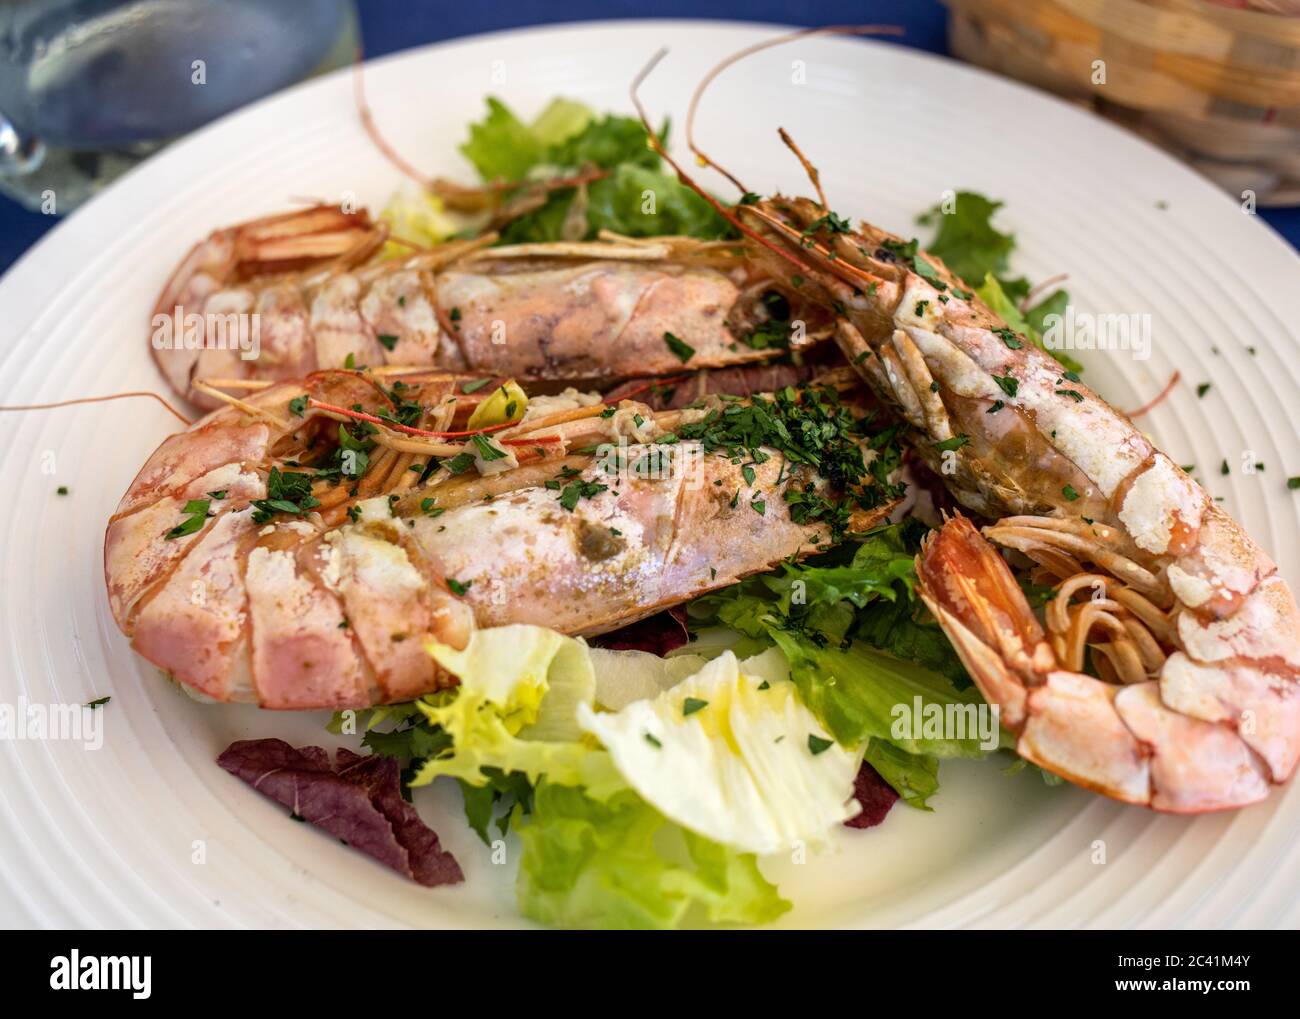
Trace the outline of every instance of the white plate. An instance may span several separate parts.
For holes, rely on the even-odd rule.
[[[882,44],[820,38],[764,53],[726,72],[707,99],[698,125],[706,147],[755,189],[806,192],[805,180],[774,134],[783,125],[820,166],[834,209],[910,234],[913,216],[950,188],[973,188],[1008,201],[1003,217],[1021,240],[1016,266],[1035,280],[1066,271],[1079,309],[1152,315],[1155,349],[1147,362],[1111,354],[1084,355],[1089,381],[1122,409],[1145,403],[1178,367],[1185,383],[1143,422],[1178,462],[1199,464],[1210,488],[1295,578],[1300,577],[1296,499],[1283,480],[1300,471],[1296,329],[1300,307],[1296,254],[1216,189],[1142,141],[1054,99],[959,64]],[[420,806],[469,875],[463,887],[430,891],[406,882],[306,825],[217,768],[213,759],[234,738],[269,735],[330,745],[321,714],[295,717],[191,703],[131,653],[107,612],[100,552],[105,522],[136,470],[175,423],[153,403],[122,402],[0,418],[0,472],[10,489],[0,504],[0,703],[80,703],[109,694],[102,750],[49,742],[0,743],[0,920],[10,925],[453,926],[518,923],[511,888],[514,866],[495,867],[461,820],[457,792],[433,789]],[[1235,815],[1167,818],[971,762],[945,765],[933,814],[897,807],[881,829],[844,835],[840,853],[768,868],[796,903],[789,925],[1296,925],[1300,918],[1300,786]],[[189,245],[214,227],[280,208],[303,194],[382,204],[400,179],[357,126],[346,72],[261,103],[189,138],[144,165],[50,234],[0,282],[0,403],[31,402],[162,386],[146,347],[147,315],[163,280]],[[738,24],[625,22],[497,35],[412,51],[367,67],[369,97],[385,132],[417,166],[469,180],[456,148],[490,92],[529,116],[557,93],[625,112],[629,78],[661,44],[673,50],[643,91],[651,110],[681,120],[692,84],[719,57],[772,31]],[[1248,476],[1238,466],[1249,449],[1267,470]],[[1198,401],[1193,386],[1209,380],[1214,387]]]

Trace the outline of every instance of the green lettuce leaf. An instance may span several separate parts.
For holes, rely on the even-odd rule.
[[[974,687],[960,692],[943,677],[923,667],[876,650],[859,641],[846,648],[819,646],[816,641],[774,627],[769,634],[790,662],[792,678],[803,700],[843,746],[857,746],[870,738],[887,742],[911,754],[925,754],[937,757],[985,757],[976,735],[964,739],[893,736],[895,705],[913,706],[918,696],[924,709],[930,705],[980,705],[984,702]]]
[[[576,719],[577,704],[594,702],[595,678],[585,644],[543,627],[516,625],[476,630],[463,651],[431,641],[429,651],[437,662],[460,678],[460,684],[451,692],[415,702],[429,724],[447,734],[453,742],[450,751],[420,763],[410,786],[426,785],[440,775],[451,775],[472,786],[486,785],[492,769],[504,774],[519,772],[534,784],[545,774],[554,782],[587,787],[593,796],[604,797],[626,785],[607,755],[584,740]]]
[[[938,204],[918,217],[918,222],[925,225],[938,224],[938,231],[925,250],[941,258],[953,273],[971,283],[984,279],[987,275],[1004,276],[1009,266],[1009,258],[1016,245],[1014,234],[999,231],[992,223],[993,216],[1004,204],[974,192],[959,191],[952,212],[946,214]]]
[[[543,145],[553,147],[563,143],[573,136],[581,134],[593,121],[594,115],[592,109],[581,103],[556,96],[534,121],[531,127],[532,133]]]
[[[938,758],[931,755],[910,754],[887,741],[872,739],[868,745],[864,758],[899,795],[908,804],[919,809],[930,810],[927,799],[938,790]]]
[[[470,126],[470,137],[461,150],[485,180],[525,181],[534,177],[561,175],[594,165],[610,174],[587,185],[587,238],[594,238],[601,229],[638,237],[683,234],[709,240],[732,237],[732,227],[702,198],[671,175],[661,172],[661,159],[648,143],[645,128],[637,118],[609,115],[596,119],[588,108],[569,100],[555,99],[530,126],[522,122],[500,100],[489,98],[487,116]],[[541,207],[511,221],[502,231],[502,243],[543,242],[561,240],[561,231],[576,193],[572,187],[554,191]],[[666,143],[667,123],[659,134]]]
[[[484,119],[470,124],[468,141],[461,146],[461,152],[474,166],[485,181],[501,180],[510,181],[522,180],[533,167],[544,160],[547,147],[532,129],[519,120],[505,104],[492,96],[487,101],[488,113]]]
[[[601,802],[574,788],[544,782],[536,788],[532,814],[516,826],[523,848],[515,891],[523,915],[557,927],[592,929],[668,929],[680,926],[696,906],[710,923],[767,923],[790,908],[762,875],[752,854],[739,853],[678,828],[629,790]]]

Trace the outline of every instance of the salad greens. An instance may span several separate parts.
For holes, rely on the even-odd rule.
[[[843,746],[867,745],[867,759],[909,804],[926,809],[928,797],[937,789],[938,758],[984,756],[977,739],[918,739],[894,737],[892,712],[896,704],[949,705],[982,704],[952,647],[916,597],[914,559],[926,527],[913,519],[870,532],[855,548],[850,543],[801,564],[786,564],[780,573],[758,576],[692,602],[689,613],[696,626],[724,626],[749,638],[751,648],[774,643],[784,654],[802,699]]]
[[[700,904],[709,922],[766,924],[791,907],[759,871],[754,854],[739,852],[701,837],[667,820],[633,792],[624,792],[602,803],[578,789],[544,781],[536,790],[531,819],[518,829],[523,848],[516,890],[521,911],[533,919],[556,926],[578,928],[675,928],[684,922],[692,905]]]
[[[982,757],[1006,738],[898,728],[897,706],[963,711],[984,706],[957,655],[916,594],[915,560],[926,527],[910,518],[697,599],[688,606],[692,643],[669,656],[599,649],[542,627],[520,625],[477,630],[462,651],[432,642],[430,656],[461,680],[456,688],[369,713],[363,745],[403,763],[404,793],[444,775],[459,781],[468,823],[485,843],[513,831],[522,849],[515,891],[524,916],[565,927],[675,927],[689,922],[764,923],[790,908],[759,869],[757,855],[821,841],[853,812],[848,796],[863,760],[912,807],[929,810],[943,759]],[[586,183],[559,186],[500,230],[503,243],[554,241],[609,231],[636,237],[681,233],[705,239],[732,238],[732,228],[704,199],[665,172],[638,119],[597,114],[580,103],[558,98],[529,123],[492,97],[461,150],[485,183],[504,185],[504,199],[541,184],[582,175]],[[861,506],[876,506],[902,491],[889,477],[900,462],[893,428],[868,439],[877,456],[864,468],[859,443],[866,431],[831,394],[785,392],[732,403],[680,428],[677,439],[700,442],[707,451],[762,464],[772,447],[853,490]],[[1009,271],[1016,238],[992,223],[1002,203],[961,191],[950,211],[937,206],[917,218],[937,231],[928,249],[974,287],[983,301],[1008,323],[1004,342],[1019,346],[1018,334],[1041,346],[1046,315],[1063,312],[1069,295],[1060,288],[1028,307],[1032,286]],[[385,216],[416,236],[444,237],[453,232],[439,204],[425,199],[395,206]],[[849,499],[838,508],[810,489],[787,498],[795,521],[827,520],[836,540],[845,536]],[[481,413],[505,420],[521,415],[526,396],[501,389]],[[914,241],[897,247],[925,276],[935,274]]]
[[[575,201],[585,201],[586,239],[594,238],[601,229],[636,237],[681,234],[708,240],[732,237],[732,227],[699,195],[662,170],[660,157],[648,144],[644,126],[636,118],[612,115],[597,118],[589,109],[569,100],[555,99],[530,126],[519,119],[504,103],[490,97],[487,116],[471,125],[469,139],[460,149],[485,182],[535,183],[549,178],[570,176],[588,167],[604,171],[605,175],[583,186],[585,196],[573,187],[557,188],[542,206],[510,222],[502,231],[503,244],[562,240],[561,232]],[[666,122],[658,137],[666,144],[668,131]]]

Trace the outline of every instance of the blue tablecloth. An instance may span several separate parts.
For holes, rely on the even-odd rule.
[[[659,0],[653,4],[616,0],[497,0],[489,3],[462,5],[430,0],[359,0],[362,33],[367,54],[374,56],[450,38],[529,25],[608,18],[645,17],[738,19],[800,25],[863,23],[889,23],[903,26],[906,34],[898,43],[934,52],[947,52],[946,11],[937,0],[831,0],[821,3],[797,0]],[[55,223],[53,218],[30,213],[0,197],[0,273],[5,270]],[[1265,210],[1261,216],[1295,246],[1300,246],[1300,210]]]

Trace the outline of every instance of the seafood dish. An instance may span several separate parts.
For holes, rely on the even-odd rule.
[[[809,179],[807,196],[753,193],[696,143],[688,116],[689,170],[642,108],[634,86],[635,116],[603,115],[561,98],[528,123],[494,99],[461,150],[483,178],[475,185],[423,179],[379,212],[320,204],[222,228],[199,241],[160,287],[148,343],[163,380],[199,416],[156,448],[107,522],[104,558],[108,605],[134,651],[200,700],[334,713],[322,740],[348,743],[338,753],[271,740],[236,741],[218,764],[418,884],[458,883],[462,870],[404,797],[434,781],[459,782],[467,820],[486,844],[518,839],[518,907],[528,919],[568,927],[769,923],[790,907],[760,868],[764,856],[827,846],[841,828],[884,824],[891,809],[925,808],[946,758],[991,758],[1138,808],[1185,815],[1250,807],[1291,779],[1300,756],[1300,621],[1293,593],[1269,557],[1200,484],[1086,382],[1087,370],[1044,341],[1045,322],[1069,303],[1063,289],[1037,290],[961,239],[995,233],[996,203],[968,191],[922,218],[939,229],[929,248],[840,213],[793,137],[780,135]],[[725,200],[694,178],[709,170],[737,191]],[[363,788],[341,815],[331,789]]]

